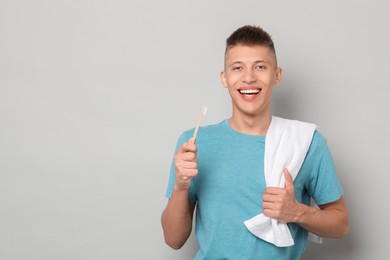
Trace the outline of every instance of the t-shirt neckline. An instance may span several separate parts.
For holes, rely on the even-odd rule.
[[[224,127],[233,135],[238,136],[244,138],[249,138],[251,139],[265,141],[266,136],[262,135],[256,135],[246,134],[238,131],[232,128],[229,123],[229,119],[225,119],[223,122]]]

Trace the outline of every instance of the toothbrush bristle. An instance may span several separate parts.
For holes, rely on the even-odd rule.
[[[203,116],[205,116],[207,112],[207,107],[205,106],[203,106]]]

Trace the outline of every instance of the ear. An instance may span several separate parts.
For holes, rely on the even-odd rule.
[[[220,80],[222,84],[225,88],[228,88],[226,77],[225,72],[223,69],[220,73]]]
[[[281,82],[282,78],[282,69],[281,67],[277,67],[276,69],[275,80],[275,85],[277,85]]]

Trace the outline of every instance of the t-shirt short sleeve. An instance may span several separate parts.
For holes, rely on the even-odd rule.
[[[176,171],[174,161],[172,160],[170,171],[170,175],[166,192],[165,197],[170,198],[172,194],[176,177]],[[188,141],[191,137],[191,136],[188,132],[184,132],[179,138],[175,149],[174,156],[182,145],[184,143]],[[191,202],[195,202],[196,200],[193,181],[190,186],[189,195],[189,201]]]
[[[322,205],[338,200],[344,193],[342,186],[336,172],[336,168],[332,157],[328,147],[325,139],[320,133],[316,131],[313,138],[312,143],[309,149],[307,157],[306,163],[310,164],[310,175],[308,179],[307,188],[308,192],[318,205]]]

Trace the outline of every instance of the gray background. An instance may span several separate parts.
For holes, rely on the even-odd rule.
[[[343,183],[350,212],[351,231],[349,236],[340,240],[326,239],[323,246],[310,244],[304,259],[383,259],[388,256],[389,210],[389,137],[390,132],[388,74],[390,66],[389,5],[387,1],[225,1],[178,1],[113,0],[109,1],[76,0],[58,1],[0,0],[0,259],[191,259],[197,247],[193,236],[181,251],[174,251],[164,245],[159,216],[166,204],[165,191],[174,147],[181,132],[194,126],[200,106],[205,103],[209,109],[203,124],[217,123],[230,115],[230,98],[219,82],[219,72],[223,65],[224,40],[234,29],[245,24],[261,25],[273,35],[284,76],[283,80],[274,93],[273,114],[316,123],[327,139]]]

